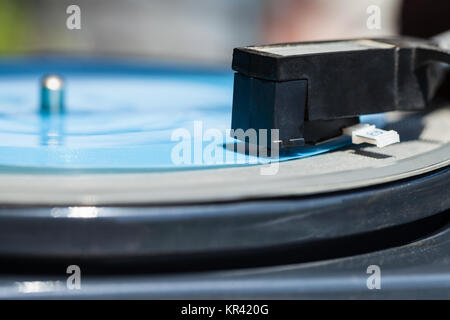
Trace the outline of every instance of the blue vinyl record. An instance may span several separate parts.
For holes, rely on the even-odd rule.
[[[49,171],[54,170],[103,170],[136,171],[196,169],[265,164],[275,161],[283,161],[315,155],[348,145],[351,141],[347,136],[312,147],[306,147],[286,152],[275,158],[261,157],[234,152],[231,147],[237,142],[227,134],[231,121],[233,74],[227,70],[209,70],[179,66],[160,66],[134,60],[113,60],[46,56],[30,58],[8,58],[0,61],[0,168],[11,170],[27,168]],[[60,115],[44,115],[39,112],[40,91],[39,87],[42,76],[49,73],[56,73],[62,76],[66,85],[65,113]]]

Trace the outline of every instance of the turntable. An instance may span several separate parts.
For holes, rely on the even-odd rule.
[[[330,93],[339,91],[339,74],[348,80],[353,70],[328,75],[335,88],[325,81],[314,87],[320,72],[312,67],[310,83],[278,90],[272,99],[250,100],[268,91],[266,86],[285,87],[286,82],[303,80],[283,78],[283,60],[295,65],[298,53],[278,59],[279,48],[240,48],[235,53],[236,77],[229,70],[155,64],[137,59],[109,59],[79,56],[43,56],[3,58],[0,63],[0,297],[109,297],[191,298],[414,297],[449,297],[450,119],[450,105],[441,86],[447,66],[436,62],[403,78],[385,62],[381,71],[389,81],[418,81],[417,91],[398,86],[402,94],[389,96],[375,76],[368,79],[375,91],[365,91],[356,85],[365,79],[353,78],[354,95],[342,93],[333,100]],[[361,46],[376,46],[349,60],[357,62],[399,52],[406,55],[392,65],[404,68],[405,59],[417,56],[406,50],[410,42],[373,43],[367,40],[342,48],[333,44],[325,50],[334,64],[341,56],[356,54]],[[68,265],[79,265],[83,274],[81,290],[70,290],[65,287],[65,272]],[[279,131],[279,136],[268,133],[253,144],[244,138],[235,140],[235,129],[253,128]],[[383,290],[368,290],[366,283],[369,265],[381,266]],[[268,58],[275,58],[280,78],[260,75]],[[389,136],[384,141],[362,136],[360,128],[376,129]],[[266,109],[255,112],[244,109],[259,100]],[[301,99],[310,99],[305,109],[294,109]],[[414,106],[408,99],[420,94],[422,100]],[[241,54],[256,54],[251,63]],[[327,108],[334,101],[344,109]],[[440,60],[446,51],[440,47],[437,55]]]

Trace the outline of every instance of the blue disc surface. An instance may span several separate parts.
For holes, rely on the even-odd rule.
[[[232,151],[230,147],[238,142],[228,136],[231,120],[233,77],[231,70],[208,70],[200,68],[177,66],[164,66],[132,60],[112,60],[85,58],[66,58],[46,56],[29,58],[12,58],[0,60],[0,168],[20,168],[78,170],[166,170],[197,169],[262,164],[274,161],[282,161],[315,155],[350,144],[350,139],[345,137],[314,147],[305,147],[285,153],[276,158],[258,157]],[[66,112],[61,115],[43,115],[39,112],[40,96],[40,79],[47,73],[57,73],[65,79]]]

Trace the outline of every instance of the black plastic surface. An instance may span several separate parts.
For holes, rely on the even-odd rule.
[[[266,52],[260,48],[288,47],[296,44],[281,44],[253,47],[234,48],[232,68],[236,71],[234,91],[232,128],[279,129],[281,147],[301,146],[305,143],[312,144],[339,135],[343,127],[356,123],[359,115],[378,113],[399,110],[421,110],[428,106],[445,73],[445,68],[437,62],[450,62],[450,53],[426,41],[408,38],[370,40],[380,46],[344,51],[332,51],[302,54],[282,55]],[[304,130],[306,123],[315,121],[328,121],[318,129]],[[318,46],[330,43],[345,43],[349,41],[328,41],[324,42],[301,43],[297,45],[312,44]],[[353,119],[347,122],[341,123],[334,121],[342,118]],[[293,83],[304,83],[307,87],[295,85]]]
[[[326,247],[341,239],[409,223],[432,216],[450,208],[450,167],[412,179],[365,189],[309,197],[216,203],[176,206],[122,207],[98,207],[96,217],[73,217],[74,207],[56,208],[1,207],[0,212],[0,258],[4,261],[35,259],[41,263],[48,259],[64,263],[68,260],[90,262],[100,264],[114,261],[114,264],[143,262],[156,263],[165,271],[164,261],[174,264],[178,259],[187,264],[191,256],[202,256],[228,254],[281,247],[306,248],[319,245]]]

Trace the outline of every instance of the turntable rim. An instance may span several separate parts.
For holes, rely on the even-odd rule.
[[[450,142],[431,151],[397,161],[392,164],[377,168],[363,168],[350,171],[342,171],[313,175],[304,175],[301,170],[304,159],[295,160],[279,163],[279,173],[272,176],[263,176],[259,174],[260,166],[251,166],[220,169],[197,170],[159,173],[155,172],[125,173],[112,174],[108,173],[83,174],[79,173],[66,174],[58,173],[44,175],[36,173],[13,173],[15,168],[3,168],[0,181],[0,203],[4,205],[96,206],[129,205],[179,205],[193,203],[209,203],[247,199],[259,199],[292,196],[303,196],[356,189],[395,181],[401,179],[409,178],[449,166]],[[317,159],[326,156],[326,154],[313,157]],[[297,168],[297,173],[291,168]]]

